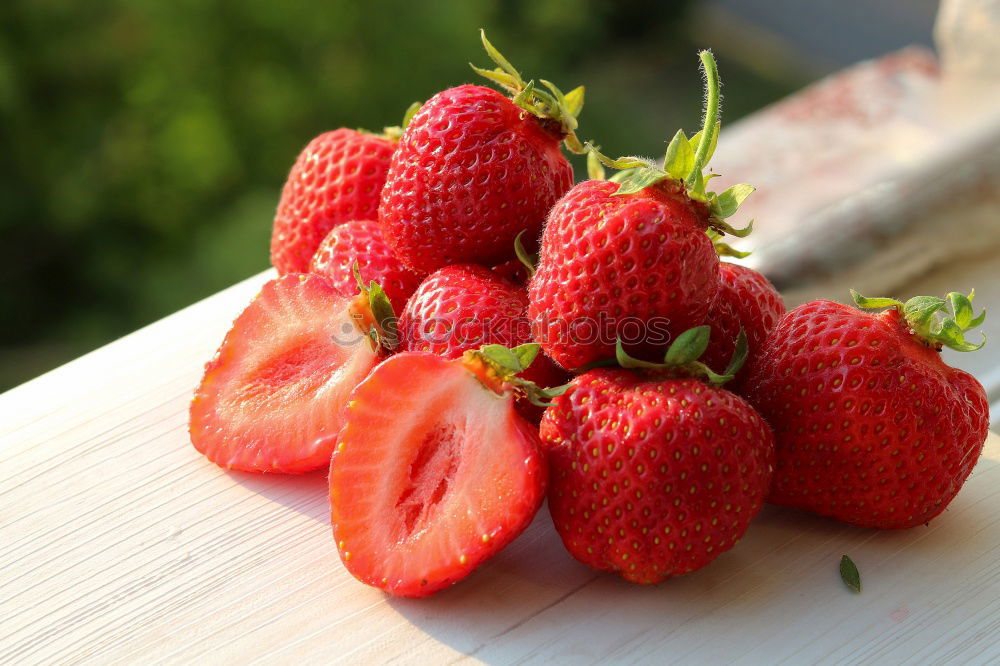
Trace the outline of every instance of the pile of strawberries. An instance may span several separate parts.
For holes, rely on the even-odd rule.
[[[719,78],[710,52],[700,53],[708,85],[704,127],[691,138],[677,131],[661,164],[637,158],[610,159],[575,136],[584,88],[565,93],[547,81],[527,81],[483,36],[495,70],[474,69],[511,95],[471,84],[444,90],[408,112],[402,127],[375,134],[340,128],[313,139],[292,167],[275,219],[270,257],[280,276],[269,282],[235,322],[207,369],[190,407],[190,436],[197,450],[222,467],[249,472],[300,473],[329,466],[332,525],[342,562],[357,579],[396,595],[425,596],[460,580],[516,537],[532,520],[547,495],[553,525],[574,558],[638,583],[654,583],[702,568],[739,541],[766,500],[869,528],[903,528],[925,523],[943,511],[968,477],[984,444],[988,425],[986,393],[974,378],[941,362],[940,348],[975,349],[963,336],[982,321],[963,294],[898,301],[854,296],[858,309],[820,300],[785,312],[780,296],[761,274],[718,257],[737,254],[723,238],[748,233],[725,223],[754,188],[744,185],[712,193],[706,171],[719,131]],[[561,146],[588,155],[589,178],[577,184]]]

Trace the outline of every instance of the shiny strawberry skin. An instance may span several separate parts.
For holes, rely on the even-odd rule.
[[[711,325],[710,344],[700,360],[720,374],[726,369],[732,357],[738,335],[741,329],[746,333],[748,345],[748,360],[744,367],[726,386],[727,390],[740,393],[749,360],[761,351],[767,338],[785,311],[783,300],[771,283],[760,272],[748,267],[724,261],[719,264],[721,282],[718,294],[710,309],[705,321]]]
[[[251,472],[301,473],[325,467],[329,462],[348,395],[379,360],[366,338],[357,333],[349,310],[352,299],[341,294],[326,278],[316,275],[290,274],[269,282],[235,321],[213,359],[208,364],[190,405],[189,433],[194,447],[217,465],[230,469]]]
[[[408,351],[424,351],[455,359],[466,351],[488,344],[501,344],[509,348],[532,342],[530,325],[527,316],[527,297],[524,289],[504,280],[488,269],[473,265],[456,265],[443,268],[430,275],[414,293],[400,317],[399,328],[402,349]],[[520,376],[543,387],[562,385],[567,375],[542,353]],[[519,400],[518,405],[526,417],[537,424],[542,411],[525,400]]]
[[[353,391],[329,470],[332,531],[343,563],[355,578],[397,596],[424,597],[454,584],[505,547],[528,526],[544,499],[547,471],[536,430],[516,413],[510,394],[499,395],[484,386],[459,360],[448,360],[433,354],[401,352],[382,363]]]
[[[280,274],[307,271],[309,263],[317,248],[334,226],[356,219],[375,219],[381,192],[397,142],[386,138],[345,128],[341,128],[320,135],[311,141],[299,155],[289,174],[283,189],[275,217],[271,242],[271,262]]]
[[[617,184],[603,181],[586,181],[575,186],[552,208],[543,234],[538,268],[528,287],[534,336],[549,356],[564,368],[575,369],[594,361],[614,357],[615,339],[621,336],[630,355],[660,361],[670,340],[689,328],[702,324],[719,289],[719,259],[705,231],[708,223],[702,206],[690,200],[677,182],[665,181],[634,194],[616,196]]]
[[[519,232],[526,230],[525,239],[537,239],[549,208],[573,185],[573,171],[560,149],[561,135],[495,91],[481,86],[464,85],[440,92],[425,103],[406,128],[391,164],[378,215],[387,243],[408,267],[423,274],[457,262],[494,265],[514,257],[514,240]]]
[[[550,469],[549,511],[565,546],[575,558],[596,569],[616,572],[628,581],[649,584],[700,569],[737,543],[761,508],[770,482],[774,458],[773,436],[767,424],[741,397],[692,379],[655,380],[621,369],[596,369],[575,377],[569,391],[547,410],[540,427],[543,444],[548,450]]]
[[[745,391],[751,401],[775,429],[778,457],[774,481],[768,502],[804,509],[859,526],[882,528],[905,528],[927,523],[945,509],[958,492],[979,458],[988,430],[988,404],[983,387],[971,375],[943,364],[939,352],[915,339],[895,308],[875,315],[828,301],[813,301],[787,312],[749,368]]]
[[[401,313],[406,303],[421,281],[421,277],[407,269],[392,254],[382,236],[380,226],[374,220],[352,220],[332,229],[318,248],[309,265],[309,271],[328,277],[337,289],[346,295],[352,296],[358,292],[358,286],[353,271],[354,262],[358,262],[361,278],[366,285],[373,281],[379,284],[385,292],[396,313]]]

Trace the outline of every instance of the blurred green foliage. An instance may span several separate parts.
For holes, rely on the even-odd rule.
[[[397,123],[406,106],[443,88],[475,79],[467,62],[486,63],[476,29],[485,25],[493,42],[529,77],[545,76],[567,89],[582,82],[589,88],[579,134],[602,145],[607,153],[659,153],[676,127],[697,128],[701,91],[694,42],[687,37],[687,2],[587,0],[303,2],[263,0],[5,0],[0,6],[0,225],[5,256],[0,269],[0,390],[11,386],[265,268],[272,215],[285,176],[298,151],[317,133],[342,125],[375,128]],[[722,57],[719,64],[729,94],[724,118],[729,121],[787,92],[783,84],[763,80]]]

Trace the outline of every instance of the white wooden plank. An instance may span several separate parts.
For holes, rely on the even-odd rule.
[[[467,659],[491,663],[558,661],[836,662],[865,660],[986,661],[1000,657],[1000,438],[991,437],[988,453],[950,510],[928,527],[901,532],[860,530],[783,509],[767,508],[738,547],[701,572],[652,588],[636,587],[582,567],[564,552],[544,510],[521,538],[462,584],[426,601],[391,599],[352,580],[340,564],[329,533],[324,474],[265,477],[224,472],[203,460],[190,446],[186,433],[187,401],[202,369],[230,322],[269,274],[260,275],[0,397],[0,663],[181,663],[381,661],[436,662]],[[862,596],[849,593],[838,579],[837,562],[845,551],[859,564],[866,588]]]

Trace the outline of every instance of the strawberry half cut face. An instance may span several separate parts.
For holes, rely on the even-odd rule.
[[[329,280],[319,275],[290,274],[267,283],[259,295],[235,321],[213,360],[209,362],[190,406],[190,435],[195,448],[219,466],[240,471],[301,473],[327,466],[340,428],[347,396],[375,365],[378,357],[367,337],[359,331],[349,309],[353,299],[342,295]]]
[[[535,429],[516,413],[511,394],[500,395],[485,387],[461,359],[450,360],[424,352],[403,352],[383,362],[357,387],[351,397],[330,469],[331,518],[337,547],[348,571],[361,581],[398,596],[424,597],[465,577],[524,530],[538,510],[544,494],[546,470]]]

